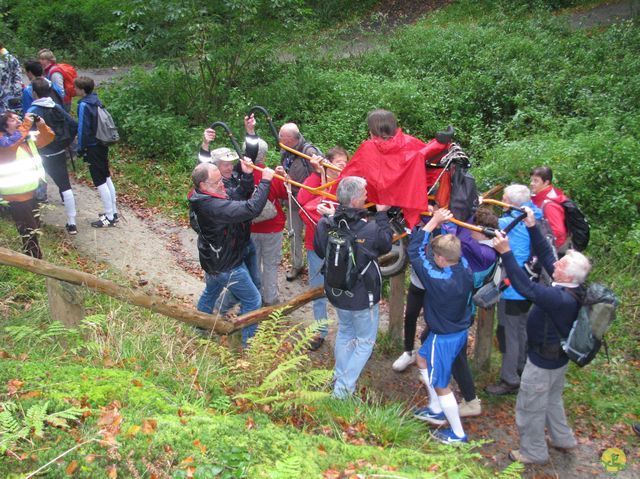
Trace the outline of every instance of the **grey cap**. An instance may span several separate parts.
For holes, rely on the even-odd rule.
[[[239,159],[237,153],[229,148],[223,147],[212,150],[211,153],[210,151],[212,163],[217,163],[221,161],[231,162]]]

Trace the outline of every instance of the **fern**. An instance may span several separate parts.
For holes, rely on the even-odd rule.
[[[60,411],[48,413],[49,405],[49,401],[41,402],[32,405],[25,413],[22,407],[13,401],[0,403],[1,412],[0,413],[0,454],[4,454],[8,448],[14,448],[22,441],[28,440],[31,435],[40,438],[44,438],[44,429],[47,424],[57,427],[68,427],[66,421],[77,419],[83,414],[83,410],[75,407]]]
[[[498,479],[520,479],[522,476],[522,474],[525,470],[525,466],[518,462],[513,462],[508,466],[502,470],[498,476]]]
[[[9,326],[5,328],[5,330],[14,343],[18,344],[26,340],[29,344],[33,338],[38,338],[41,332],[36,328],[27,324],[22,324],[24,325]]]
[[[302,477],[302,469],[303,463],[299,456],[291,456],[281,461],[277,461],[273,470],[269,474],[270,479],[286,479],[294,477]]]
[[[299,324],[291,325],[286,324],[281,311],[276,311],[265,321],[261,323],[257,333],[252,340],[251,345],[243,359],[230,368],[237,382],[236,387],[241,390],[234,399],[243,399],[257,405],[269,404],[275,408],[282,410],[294,409],[327,397],[326,385],[331,381],[332,371],[314,369],[307,353],[310,340],[318,331],[320,324],[315,324],[306,328]]]

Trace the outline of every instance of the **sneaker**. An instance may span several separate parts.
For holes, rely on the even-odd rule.
[[[508,455],[509,459],[519,462],[525,465],[533,464],[542,465],[546,464],[549,462],[548,460],[544,461],[535,461],[522,454],[520,450],[511,450]]]
[[[401,372],[405,370],[409,366],[415,363],[416,360],[415,351],[409,351],[411,352],[404,351],[396,360],[392,365],[392,369],[397,372]]]
[[[315,351],[319,349],[323,344],[325,340],[323,337],[319,336],[314,336],[310,341],[308,349],[311,351]]]
[[[119,221],[119,217],[118,213],[114,213],[113,216],[113,223],[118,223]],[[100,213],[97,217],[106,216],[104,213]]]
[[[447,444],[465,443],[468,442],[468,438],[466,434],[461,437],[457,436],[450,427],[445,429],[440,429],[432,432],[431,435],[432,437],[442,443]]]
[[[65,227],[66,231],[71,235],[77,235],[77,226],[74,224],[66,224]]]
[[[514,394],[518,392],[519,388],[519,384],[511,384],[501,379],[500,383],[489,385],[484,389],[488,394],[495,395],[499,395]]]
[[[422,407],[424,408],[419,408],[414,411],[414,418],[424,421],[428,422],[435,425],[444,425],[447,421],[444,412],[436,413],[428,407]]]
[[[97,221],[91,223],[91,226],[95,228],[111,227],[115,227],[115,221],[111,220],[108,219],[105,215],[101,215]]]
[[[481,401],[478,397],[468,402],[463,399],[459,405],[459,413],[460,417],[464,417],[477,416],[481,415],[482,409],[481,405]]]
[[[296,279],[302,271],[303,268],[291,268],[286,274],[286,280],[288,281],[292,281]]]

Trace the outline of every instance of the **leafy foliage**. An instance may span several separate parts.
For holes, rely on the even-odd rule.
[[[313,368],[307,350],[309,342],[320,326],[315,324],[303,330],[300,325],[290,326],[284,323],[282,314],[276,310],[268,320],[262,322],[248,349],[244,358],[237,363],[235,369],[239,378],[239,385],[244,391],[234,397],[238,400],[246,400],[257,405],[271,405],[280,410],[285,410],[308,405],[314,402],[328,397],[326,390],[332,376],[332,371],[328,370]]]
[[[0,454],[4,454],[9,449],[13,449],[22,441],[28,441],[30,437],[42,438],[44,434],[44,429],[47,424],[54,427],[65,429],[69,427],[67,421],[75,420],[82,416],[83,410],[77,407],[73,407],[49,413],[49,401],[34,402],[25,412],[20,402],[8,401],[0,404]]]

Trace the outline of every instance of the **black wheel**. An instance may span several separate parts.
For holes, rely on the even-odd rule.
[[[389,277],[397,275],[403,272],[408,262],[407,248],[408,242],[406,235],[393,243],[391,251],[383,256],[380,266],[381,273],[383,277]],[[391,219],[390,223],[395,235],[399,235],[405,232],[404,229],[404,219],[401,214],[398,216]]]

